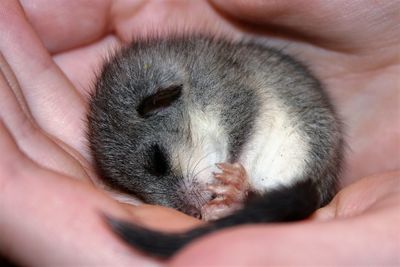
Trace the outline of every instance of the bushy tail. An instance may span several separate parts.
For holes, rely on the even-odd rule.
[[[200,227],[181,233],[164,233],[147,229],[137,225],[113,218],[107,216],[107,221],[115,233],[132,246],[148,254],[163,258],[171,257],[175,253],[187,244],[195,239],[215,230],[242,224],[247,224],[271,222],[287,222],[301,220],[306,218],[312,214],[319,206],[321,202],[319,194],[314,183],[308,180],[296,184],[290,187],[282,187],[268,193],[261,197],[255,198],[247,202],[244,208],[233,214]]]

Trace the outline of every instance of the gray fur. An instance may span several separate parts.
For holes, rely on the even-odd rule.
[[[181,191],[181,182],[186,174],[181,172],[180,166],[169,166],[167,173],[161,177],[153,175],[144,167],[148,161],[148,148],[155,144],[159,145],[170,162],[173,149],[181,142],[190,143],[190,129],[187,115],[188,109],[211,109],[219,112],[222,119],[221,126],[228,135],[229,145],[229,161],[234,162],[242,155],[244,146],[254,131],[254,124],[259,116],[261,106],[269,104],[260,99],[267,99],[271,96],[280,98],[288,110],[292,121],[302,129],[302,135],[310,145],[309,157],[304,159],[307,164],[307,171],[298,180],[312,179],[320,192],[320,205],[328,202],[336,191],[337,178],[342,160],[342,137],[339,122],[327,97],[321,88],[320,84],[302,64],[274,49],[249,42],[236,42],[215,38],[196,35],[197,36],[174,36],[167,38],[150,38],[146,40],[136,40],[128,47],[120,51],[106,63],[102,72],[97,81],[90,105],[88,138],[100,175],[110,185],[122,191],[136,195],[148,203],[173,207],[191,214],[191,207],[187,207]],[[183,85],[182,95],[170,107],[157,111],[156,115],[144,118],[138,114],[137,108],[145,97],[172,85]],[[208,195],[203,201],[210,200]]]

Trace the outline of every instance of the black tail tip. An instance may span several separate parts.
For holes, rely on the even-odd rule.
[[[106,214],[102,214],[103,219],[115,234],[126,243],[132,247],[148,255],[162,259],[167,259],[171,257],[191,240],[190,236],[184,233],[165,233],[154,230],[147,229],[143,227],[130,222],[125,221]]]

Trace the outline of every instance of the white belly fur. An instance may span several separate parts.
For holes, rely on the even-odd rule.
[[[239,161],[245,168],[249,177],[251,189],[257,192],[262,192],[280,185],[289,185],[299,178],[305,168],[305,159],[307,155],[308,145],[297,126],[295,121],[290,121],[287,110],[278,100],[269,99],[267,105],[263,105],[266,110],[262,110],[253,130],[253,134],[244,147]],[[213,110],[200,111],[191,109],[189,112],[192,143],[181,143],[173,155],[174,165],[179,167],[183,174],[185,186],[189,185],[196,181],[201,184],[210,184],[215,181],[212,173],[219,170],[215,167],[215,163],[228,162],[228,141],[227,134],[221,125],[220,116]]]
[[[247,171],[250,181],[250,185],[254,191],[262,192],[280,185],[290,185],[297,179],[301,177],[305,169],[308,150],[309,146],[306,138],[302,135],[296,121],[289,117],[288,111],[278,99],[269,99],[268,104],[263,105],[263,110],[254,127],[254,134],[243,149],[242,154],[239,160],[243,165]]]

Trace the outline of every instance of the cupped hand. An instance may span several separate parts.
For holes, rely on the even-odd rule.
[[[22,7],[15,1],[7,0],[0,3],[0,49],[1,53],[0,114],[1,121],[0,138],[2,145],[0,182],[2,213],[0,217],[3,232],[10,242],[0,242],[0,252],[5,251],[19,262],[36,265],[67,261],[76,258],[75,263],[112,262],[136,262],[146,260],[123,245],[109,233],[99,215],[99,211],[133,219],[155,227],[167,229],[188,227],[197,223],[172,211],[147,207],[134,209],[115,202],[95,188],[91,182],[97,180],[85,139],[85,120],[88,94],[102,61],[116,47],[129,41],[132,37],[155,33],[162,34],[177,30],[207,31],[236,36],[252,34],[265,39],[308,63],[326,85],[346,125],[347,139],[350,148],[347,154],[347,165],[343,185],[368,175],[399,168],[400,141],[398,76],[400,61],[398,55],[399,32],[398,3],[388,1],[383,4],[367,1],[340,2],[310,1],[249,2],[241,1],[179,1],[53,1],[47,0],[21,1]],[[246,230],[255,233],[262,230],[264,236],[272,235],[271,239],[276,241],[282,233],[287,233],[276,248],[275,259],[284,258],[282,246],[304,240],[301,232],[313,234],[311,239],[330,244],[343,244],[331,233],[323,240],[313,238],[327,232],[348,234],[354,225],[362,232],[371,228],[362,228],[364,218],[371,218],[371,225],[378,224],[385,218],[399,222],[394,213],[396,202],[370,194],[378,201],[353,223],[343,219],[334,223],[306,223],[292,226],[250,227],[234,231],[230,230],[199,242],[178,256],[176,264],[183,263],[193,255],[200,255],[217,246],[221,254],[211,254],[209,259],[229,261],[228,255],[243,255],[230,251],[246,249],[220,243],[226,238],[251,240]],[[365,184],[339,194],[331,206],[318,212],[314,218],[320,219],[322,214],[335,218],[331,212],[337,203],[365,203],[365,198],[351,202],[336,201],[350,198],[365,190]],[[372,179],[386,188],[388,195],[399,196],[389,188],[398,181],[398,175],[380,174]],[[162,226],[150,221],[156,216],[165,216],[174,222]],[[243,260],[265,260],[260,253],[244,253],[252,257]],[[270,249],[275,243],[263,238],[256,241]],[[372,234],[373,241],[382,241]],[[32,223],[26,218],[36,218]],[[349,217],[357,215],[349,212]]]
[[[302,265],[323,266],[327,265],[340,266],[355,266],[372,265],[395,266],[400,264],[400,256],[398,252],[400,248],[400,230],[398,226],[400,222],[400,172],[395,173],[386,173],[364,178],[340,191],[329,205],[318,210],[309,220],[292,224],[274,224],[267,226],[245,226],[235,229],[225,230],[191,244],[178,254],[172,261],[169,266],[273,266],[280,265],[295,266]]]
[[[102,213],[140,222],[149,213],[155,213],[157,218],[172,217],[166,210],[158,212],[157,207],[133,207],[116,202],[93,185],[96,178],[87,148],[85,135],[86,95],[75,87],[57,65],[32,26],[27,20],[21,6],[15,1],[1,1],[0,6],[0,145],[0,254],[23,266],[96,265],[129,265],[158,264],[155,260],[145,258],[124,245],[112,234],[102,218]],[[174,216],[168,220],[174,230],[174,219],[184,215],[170,211]]]
[[[400,145],[398,118],[400,114],[399,66],[400,20],[398,14],[400,10],[399,3],[395,1],[388,1],[381,3],[363,0],[355,1],[335,1],[331,3],[319,0],[277,1],[220,1],[216,0],[204,1],[152,1],[142,0],[96,1],[95,5],[88,1],[59,1],[37,0],[35,1],[22,1],[29,20],[53,58],[81,95],[84,101],[92,86],[95,74],[104,58],[110,54],[110,50],[139,36],[170,33],[176,31],[203,31],[235,37],[250,35],[263,39],[271,45],[279,47],[303,60],[321,79],[326,86],[344,122],[348,146],[347,153],[347,167],[342,179],[343,185],[347,185],[361,177],[384,171],[399,169]],[[68,125],[72,132],[64,131],[71,141],[87,157],[88,152],[82,149],[82,118]],[[58,90],[64,100],[68,104],[56,106],[64,113],[63,106],[78,102],[66,97],[69,93]],[[80,107],[70,115],[75,118],[84,110]],[[55,131],[61,127],[53,126],[51,131]],[[51,118],[57,119],[57,114],[52,114]],[[48,117],[45,109],[42,115]]]

